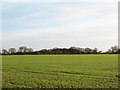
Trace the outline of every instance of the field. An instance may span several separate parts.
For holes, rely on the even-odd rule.
[[[4,56],[2,57],[3,67],[3,88],[118,88],[118,78],[115,76],[118,75],[118,55],[24,55],[19,56],[15,55],[17,56]]]

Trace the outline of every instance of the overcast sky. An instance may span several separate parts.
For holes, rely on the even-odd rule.
[[[17,48],[20,46],[24,46],[31,47],[35,50],[43,49],[44,48],[65,47],[77,46],[78,47],[88,47],[93,48],[97,47],[99,50],[103,50],[104,51],[111,47],[112,46],[117,45],[118,41],[118,3],[114,2],[96,2],[93,0],[95,2],[89,2],[85,1],[87,2],[30,2],[25,3],[27,2],[18,3],[20,2],[15,3],[2,3],[2,7],[0,9],[3,16],[2,17],[2,36],[3,34],[2,41],[3,47],[9,49],[7,48],[13,47]],[[12,1],[14,2],[14,0],[10,0]]]

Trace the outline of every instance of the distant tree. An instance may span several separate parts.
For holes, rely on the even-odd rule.
[[[98,54],[102,54],[102,51],[98,51]]]
[[[23,53],[27,52],[27,47],[25,46],[21,46],[23,47],[19,47],[18,52]]]
[[[111,49],[112,53],[117,53],[119,48],[117,47],[119,46],[112,46]]]
[[[89,48],[85,48],[85,54],[90,54],[92,50]]]
[[[106,53],[113,54],[120,52],[119,51],[119,47],[117,46],[113,46],[109,49],[108,49]]]
[[[39,51],[39,54],[48,54],[48,50],[47,49],[43,49]]]
[[[13,54],[16,53],[16,49],[14,48],[10,48],[9,50],[9,54]]]
[[[119,48],[117,53],[120,54],[120,48]]]
[[[81,48],[81,54],[84,54],[85,53],[85,49],[83,48]]]
[[[3,55],[7,55],[8,53],[9,52],[5,49],[3,49],[2,52]]]
[[[69,54],[80,54],[80,48],[76,47],[71,47],[67,50],[69,50]]]
[[[113,52],[111,51],[113,50],[109,49],[104,53],[111,54]]]
[[[71,49],[76,49],[78,48],[71,46],[73,47],[68,48]]]
[[[50,50],[52,54],[63,54],[63,49],[61,48],[54,48]]]
[[[93,54],[97,54],[98,50],[99,49],[95,48],[91,51],[93,51]]]
[[[92,49],[90,48],[83,48],[77,47],[63,48],[56,48],[58,47],[51,49],[44,49],[37,51],[33,51],[33,49],[31,48],[27,48],[26,46],[23,46],[19,47],[19,48],[17,53],[15,48],[11,48],[7,51],[8,50],[4,49],[0,52],[0,55],[2,52],[3,55],[12,54],[10,55],[17,54],[19,55],[34,54],[32,55],[36,54],[34,55],[43,54],[120,54],[120,48],[117,46],[113,46],[105,52],[100,51],[99,52],[97,48]]]
[[[27,48],[26,52],[33,52],[33,49],[31,48]]]

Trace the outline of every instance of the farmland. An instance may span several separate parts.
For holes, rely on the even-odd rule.
[[[10,56],[4,56],[2,57],[3,73],[3,77],[2,85],[3,83],[3,88],[118,88],[118,78],[115,76],[118,75],[118,55],[12,55]]]

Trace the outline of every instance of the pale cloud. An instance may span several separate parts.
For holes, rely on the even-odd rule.
[[[29,23],[31,23],[26,21],[29,20],[34,20],[34,18],[38,17],[36,18],[46,15],[48,15],[48,13],[42,12],[38,12],[40,13],[35,13],[24,16],[13,18],[12,20],[14,23],[19,22],[20,22],[20,23],[24,21],[25,24],[25,22]],[[32,24],[34,24],[33,22]],[[35,24],[37,24],[36,22]],[[10,21],[11,21],[11,20],[10,19]],[[40,20],[39,19],[39,21],[40,21]]]
[[[23,16],[19,18],[14,18],[19,21],[20,20],[30,19],[31,18],[41,16],[46,15],[43,13],[35,13],[25,16]]]
[[[60,46],[60,45],[64,47],[68,45],[73,45],[77,46],[81,45],[86,47],[88,46],[93,47],[97,46],[95,47],[106,49],[112,45],[116,44],[117,42],[117,34],[118,28],[117,19],[118,21],[117,12],[117,4],[113,3],[96,3],[95,5],[79,6],[72,6],[54,7],[54,6],[51,8],[55,8],[55,14],[50,12],[42,12],[34,13],[27,15],[25,15],[12,19],[12,22],[14,24],[16,23],[21,24],[19,23],[24,24],[29,26],[40,25],[52,25],[55,27],[47,27],[41,28],[40,26],[35,29],[36,28],[30,29],[21,29],[17,31],[5,33],[3,33],[3,42],[10,42],[12,46],[13,44],[12,43],[13,41],[17,43],[20,41],[25,42],[31,44],[28,42],[35,43],[35,40],[38,45],[42,45],[48,47],[52,47],[52,45]],[[54,16],[46,19],[47,20],[45,20],[41,18],[37,18],[45,15],[49,15]],[[6,20],[10,23],[11,22],[10,20]],[[78,20],[77,22],[73,20]],[[59,25],[57,26],[55,26],[57,24]],[[61,25],[60,27],[59,24]],[[62,42],[64,43],[59,43]]]
[[[47,28],[33,29],[18,31],[9,33],[5,33],[5,36],[3,33],[4,39],[2,40],[25,40],[30,39],[34,41],[35,39],[50,40],[83,40],[90,39],[88,40],[92,39],[91,40],[95,39],[96,40],[100,40],[117,39],[118,35],[117,37],[117,31],[118,31],[117,27],[118,27],[117,23],[117,19],[116,15],[112,15],[114,16],[112,18],[111,15],[107,15],[107,18],[105,18],[98,20],[97,19],[95,20],[82,23],[74,23],[63,26],[65,27],[59,28]]]
[[[4,34],[3,32],[3,37],[4,37],[3,41],[6,40],[16,40],[21,39],[19,40],[24,40],[28,38],[32,39],[33,41],[34,37],[38,37],[39,35],[39,40],[41,38],[42,39],[46,39],[41,37],[44,37],[42,36],[49,37],[50,34],[65,33],[65,31],[63,31],[57,28],[47,28],[45,29],[32,29],[19,31],[10,33],[11,32]],[[49,39],[48,37],[47,39]]]
[[[117,4],[110,3],[104,4],[106,3],[96,3],[95,5],[81,6],[67,6],[59,7],[55,7],[56,13],[52,13],[44,11],[45,12],[33,13],[28,15],[15,18],[12,19],[12,23],[14,24],[15,23],[24,23],[24,25],[28,25],[32,26],[43,25],[54,24],[55,22],[55,24],[69,21],[72,22],[71,20],[75,20],[77,19],[81,21],[80,19],[81,19],[92,16],[92,17],[96,16],[105,17],[110,15],[111,16],[113,15],[115,18],[117,14]],[[36,19],[39,18],[42,16],[44,16],[45,15],[51,16],[49,15],[53,16],[51,17],[43,20],[41,19]],[[6,22],[11,22],[11,20],[7,20]],[[110,13],[109,11],[110,9]]]
[[[90,38],[95,38],[97,41],[98,37],[99,39],[102,38],[106,39],[108,37],[112,38],[116,38],[117,40],[117,18],[113,17],[109,17],[105,19],[104,18],[104,23],[103,20],[97,20],[81,23],[76,23],[65,25],[64,27],[60,28],[47,28],[43,29],[43,28],[38,29],[22,30],[21,30],[14,32],[5,33],[5,36],[3,33],[4,39],[2,40],[25,40],[29,38],[33,40],[34,40],[34,37],[41,39],[56,40],[68,40],[79,39],[80,41],[80,38],[84,39],[90,36],[92,37]],[[74,38],[69,36],[73,35],[74,37]]]
[[[63,12],[59,15],[57,15],[55,19],[56,19],[56,22],[58,20],[60,22],[69,21],[70,20],[77,19],[81,19],[88,16],[96,16],[100,14],[104,17],[105,16],[110,14],[115,15],[117,15],[117,4],[110,3],[109,5],[109,3],[107,4],[103,3],[105,4],[101,3],[96,3],[95,5],[83,6],[71,6],[61,7],[57,8],[59,12],[60,11]],[[109,10],[107,9],[111,9],[110,12],[108,12]]]

